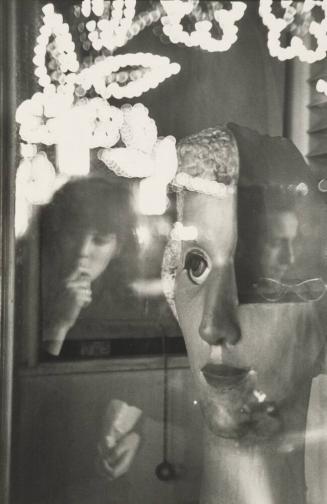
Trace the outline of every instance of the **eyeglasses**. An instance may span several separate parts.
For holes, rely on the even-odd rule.
[[[253,286],[258,294],[267,301],[272,302],[278,302],[288,294],[293,294],[302,301],[319,301],[325,294],[327,290],[327,287],[322,278],[309,279],[292,285],[283,283],[271,278],[260,278]]]

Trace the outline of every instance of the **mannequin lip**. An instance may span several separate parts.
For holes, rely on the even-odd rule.
[[[250,369],[246,368],[240,368],[231,366],[224,364],[206,364],[201,370],[205,379],[209,385],[216,387],[223,385],[233,384],[237,384],[243,381],[249,373]]]

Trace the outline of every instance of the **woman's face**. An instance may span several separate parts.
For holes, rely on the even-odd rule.
[[[321,348],[320,334],[316,329],[305,304],[288,305],[251,304],[239,306],[234,269],[234,256],[237,239],[236,195],[228,194],[224,199],[193,193],[185,193],[183,225],[197,227],[197,240],[183,242],[181,258],[176,274],[175,291],[175,302],[177,314],[185,340],[199,401],[208,425],[215,434],[225,437],[238,437],[246,434],[259,437],[269,437],[280,430],[281,423],[279,410],[285,401],[296,394],[303,380],[309,381],[313,365]]]
[[[63,262],[65,266],[65,274],[69,274],[76,269],[80,268],[87,273],[91,281],[96,280],[105,270],[113,258],[117,255],[118,247],[117,236],[113,233],[104,234],[94,229],[76,229],[72,232],[67,234],[63,237],[62,246]]]

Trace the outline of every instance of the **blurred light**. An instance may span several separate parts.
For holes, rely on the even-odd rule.
[[[192,225],[190,226],[186,226],[184,225],[180,222],[176,222],[171,232],[171,237],[173,240],[182,241],[193,241],[197,240],[198,236],[198,231],[196,227]]]
[[[139,185],[138,204],[138,209],[141,214],[146,215],[162,215],[166,211],[168,203],[166,185],[161,182],[149,177],[141,180]]]
[[[45,152],[41,151],[32,158],[22,160],[17,170],[16,177],[17,192],[25,198],[31,204],[41,205],[49,202],[53,194],[56,175],[55,170],[52,164],[48,159]]]
[[[82,1],[81,10],[84,17],[89,17],[91,13],[91,0],[84,0]]]
[[[201,21],[195,22],[195,30],[190,33],[184,30],[181,22],[186,15],[191,15],[195,6],[199,9],[200,2],[196,3],[192,0],[185,1],[181,0],[160,0],[166,13],[161,19],[164,34],[169,38],[172,43],[183,43],[188,47],[199,46],[203,49],[211,52],[222,51],[227,51],[237,39],[238,28],[234,23],[242,18],[247,6],[245,2],[239,1],[235,1],[231,2],[231,9],[228,10],[221,8],[221,4],[214,10],[214,20],[218,22],[223,34],[220,39],[216,39],[211,35],[212,23],[203,10]]]
[[[114,56],[109,56],[97,62],[91,67],[83,69],[76,77],[75,82],[86,90],[90,89],[93,86],[96,92],[106,100],[113,96],[118,99],[136,97],[149,90],[155,88],[162,82],[171,76],[180,72],[180,65],[176,63],[171,63],[169,58],[148,53],[128,53]],[[137,80],[130,80],[128,83],[121,86],[116,82],[107,83],[109,75],[124,70],[130,74],[135,70],[127,70],[130,67],[139,67],[147,70],[142,72]]]
[[[204,179],[200,177],[194,177],[184,172],[179,172],[176,176],[173,182],[174,185],[179,188],[184,188],[190,191],[193,191],[218,197],[219,198],[225,198],[229,194],[235,194],[235,185],[228,186],[223,183],[215,181],[209,180]]]
[[[78,136],[74,131],[67,139],[63,139],[56,144],[57,165],[60,172],[67,175],[74,176],[87,175],[90,170],[90,150],[88,144],[80,140]]]
[[[299,36],[295,35],[290,38],[290,44],[286,47],[282,47],[280,38],[282,33],[287,27],[291,26],[295,19],[295,15],[299,12],[290,4],[293,2],[284,2],[286,10],[283,17],[277,18],[272,12],[273,0],[260,0],[259,13],[263,22],[268,29],[268,46],[271,56],[276,57],[281,61],[298,57],[301,62],[312,63],[326,58],[327,44],[327,0],[312,0],[304,2],[302,13],[308,15],[317,5],[324,11],[324,18],[319,22],[312,20],[309,24],[308,29],[308,33],[315,38],[315,43],[316,47],[314,50],[307,48],[303,40]]]
[[[55,79],[58,83],[61,75],[65,78],[64,74],[67,72],[77,72],[79,68],[79,63],[75,51],[75,47],[67,24],[63,23],[63,19],[62,15],[55,13],[54,5],[50,3],[43,7],[43,25],[40,30],[40,34],[37,38],[37,43],[34,49],[36,56],[32,59],[36,67],[35,74],[41,87],[46,87],[50,85],[51,81],[46,64],[46,55],[55,60],[58,66]],[[49,44],[51,35],[55,39]]]
[[[143,247],[148,247],[151,241],[151,235],[150,231],[148,227],[144,225],[139,225],[136,229],[136,233],[139,244]]]
[[[36,145],[32,144],[20,143],[20,151],[21,157],[26,158],[30,158],[34,157],[37,153],[37,149]]]
[[[167,209],[167,198],[166,191],[167,185],[175,175],[177,168],[176,142],[173,136],[157,139],[157,128],[154,120],[149,117],[147,108],[138,102],[135,106],[125,105],[121,108],[123,119],[120,129],[121,140],[126,147],[116,147],[108,149],[101,149],[98,153],[98,158],[105,163],[107,167],[119,176],[143,178],[147,176],[147,182],[141,181],[137,206],[140,212],[146,215],[154,214],[161,215]]]
[[[325,94],[326,96],[327,94],[327,81],[323,80],[324,79],[319,79],[317,82],[316,86],[316,90]]]
[[[27,200],[25,196],[23,187],[20,187],[16,182],[15,201],[15,232],[16,238],[20,238],[25,234],[28,229],[32,214],[32,206]]]
[[[306,183],[302,182],[303,183],[299,183],[295,188],[295,192],[304,196],[308,195],[309,189]]]
[[[255,389],[253,392],[253,394],[259,403],[263,403],[266,399],[267,398],[266,394],[260,391]]]
[[[161,279],[149,279],[145,280],[137,280],[133,282],[130,286],[135,293],[140,296],[145,297],[155,297],[159,296],[163,294],[162,282]]]

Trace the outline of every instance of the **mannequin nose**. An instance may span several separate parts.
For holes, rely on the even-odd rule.
[[[295,259],[294,252],[293,244],[291,242],[287,241],[283,243],[281,258],[281,263],[289,266],[293,264],[294,264]]]
[[[220,345],[229,344],[234,345],[241,339],[241,332],[238,319],[238,300],[234,269],[234,265],[229,265],[216,271],[212,271],[207,281],[203,314],[199,330],[201,338],[211,345]]]

